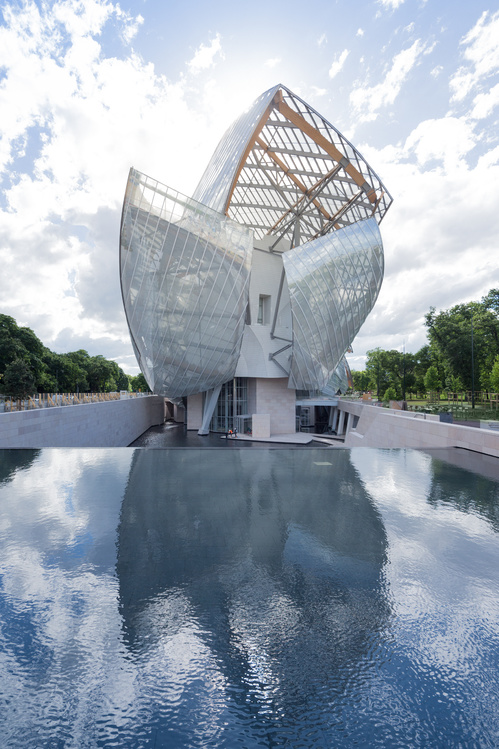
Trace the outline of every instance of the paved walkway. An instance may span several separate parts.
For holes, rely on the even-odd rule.
[[[196,431],[187,431],[184,425],[170,422],[153,427],[131,443],[130,447],[162,448],[167,447],[205,447],[230,449],[237,448],[289,448],[293,449],[305,447],[334,447],[334,440],[329,439],[307,433],[298,433],[271,437],[267,440],[258,440],[246,435],[226,439],[222,434],[211,433],[206,436],[199,436]]]

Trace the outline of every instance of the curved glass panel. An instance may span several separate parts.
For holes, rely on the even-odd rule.
[[[243,154],[268,106],[279,87],[279,85],[263,93],[231,126],[223,136],[212,157],[193,195],[194,199],[220,212],[224,212],[231,187]]]
[[[375,217],[379,224],[391,204],[392,198],[376,174],[355,147],[332,125],[309,105],[282,85],[278,85],[261,95],[254,103],[231,127],[222,138],[194,194],[195,199],[251,228],[259,240],[265,235],[275,236],[277,241],[283,238],[295,245],[342,228],[357,221]]]
[[[125,311],[135,351],[142,371],[149,385],[154,392],[173,399],[201,392],[220,385],[234,376],[241,345],[247,304],[252,247],[252,233],[244,227],[132,169],[129,177],[123,211],[120,242],[121,285]]]
[[[343,357],[335,371],[322,392],[328,395],[335,395],[339,392],[342,393],[346,393],[349,387],[353,387],[352,375],[347,361],[345,357]]]
[[[293,325],[293,351],[290,375],[290,385],[298,389],[327,391],[327,386],[344,355],[376,301],[382,282],[384,266],[381,236],[375,218],[357,223],[300,246],[283,254],[283,261],[289,288]]]

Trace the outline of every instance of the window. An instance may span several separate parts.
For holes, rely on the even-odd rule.
[[[259,301],[257,323],[263,325],[269,325],[270,323],[271,299],[270,295],[259,295]]]

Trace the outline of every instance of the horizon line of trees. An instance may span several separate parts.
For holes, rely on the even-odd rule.
[[[17,398],[24,398],[37,392],[113,392],[121,390],[133,390],[150,391],[142,372],[136,376],[126,374],[115,361],[109,360],[101,355],[91,356],[85,349],[58,355],[45,346],[30,328],[18,326],[14,318],[0,313],[0,393]]]
[[[405,353],[395,350],[388,351],[378,348],[367,352],[366,368],[362,371],[351,371],[355,390],[377,392],[383,400],[388,390],[390,398],[399,399],[408,394],[447,390],[453,392],[472,391],[499,392],[499,289],[492,289],[479,301],[473,301],[437,312],[433,306],[425,316],[425,324],[429,341],[417,353]]]

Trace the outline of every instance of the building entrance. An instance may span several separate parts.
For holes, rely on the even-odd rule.
[[[215,411],[210,424],[210,431],[227,433],[230,430],[236,430],[240,433],[246,432],[246,423],[250,418],[247,413],[248,408],[247,395],[247,378],[236,377],[223,385],[220,393]]]

